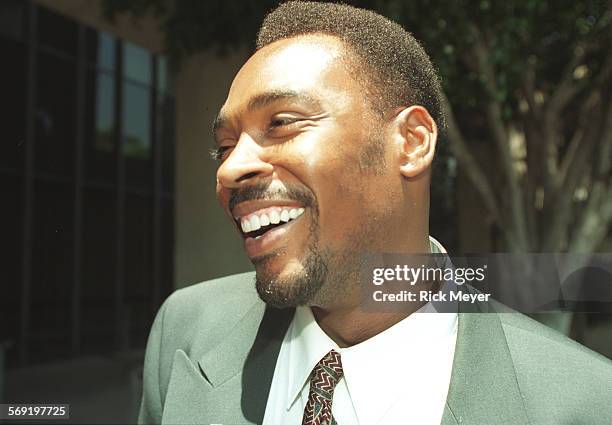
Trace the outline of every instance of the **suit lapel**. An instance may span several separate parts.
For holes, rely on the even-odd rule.
[[[294,309],[282,310],[266,309],[265,304],[260,301],[253,303],[241,320],[231,326],[227,324],[227,337],[216,346],[203,352],[176,351],[163,416],[163,423],[262,423],[274,371],[283,338],[293,316]],[[521,424],[529,423],[518,385],[512,360],[498,314],[485,313],[489,305],[474,306],[473,312],[461,311],[459,315],[458,335],[450,386],[442,420],[443,425],[504,423]],[[471,314],[476,311],[481,314]]]
[[[221,343],[201,356],[198,363],[202,375],[210,384],[212,388],[206,394],[206,403],[207,415],[213,422],[224,423],[262,423],[274,371],[282,341],[294,313],[293,309],[280,310],[265,307],[263,303],[257,302]]]
[[[207,423],[258,424],[262,423],[267,399],[276,363],[284,335],[293,315],[293,310],[266,309],[265,304],[258,300],[247,311],[242,318],[235,323],[225,323],[225,336],[219,344],[211,348],[195,344],[190,348],[175,350],[163,412],[162,423]]]
[[[464,312],[459,314],[457,342],[449,391],[442,421],[442,425],[455,425],[460,423],[479,424],[501,423],[528,424],[529,422],[518,384],[512,360],[499,316],[495,313],[476,313]]]
[[[226,335],[219,344],[213,347],[206,347],[207,351],[200,355],[198,362],[200,368],[205,377],[214,388],[219,387],[240,372],[257,335],[265,310],[265,304],[262,302],[256,302],[247,312],[240,321],[235,324],[227,324]]]
[[[289,309],[281,310],[268,308],[264,316],[255,341],[244,364],[242,372],[242,397],[241,404],[243,413],[251,422],[262,424],[268,397],[277,360],[285,334],[296,309]]]

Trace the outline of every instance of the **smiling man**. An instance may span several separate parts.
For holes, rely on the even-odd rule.
[[[263,47],[248,61],[235,78],[227,100],[214,124],[219,161],[217,192],[219,201],[245,239],[245,251],[256,267],[257,289],[263,300],[272,305],[282,307],[311,304],[331,312],[353,312],[359,303],[356,284],[359,267],[359,254],[365,250],[394,250],[398,252],[428,252],[427,207],[429,168],[433,155],[437,132],[435,122],[423,106],[398,107],[382,111],[363,94],[367,83],[349,77],[358,67],[338,38],[320,34],[309,34],[296,39],[281,39]],[[437,97],[439,88],[436,83],[431,96]],[[381,187],[387,195],[381,197]]]
[[[478,424],[553,423],[568,420],[583,423],[607,423],[600,414],[611,411],[597,392],[612,389],[609,362],[519,314],[425,313],[432,305],[413,303],[396,312],[375,312],[363,310],[359,280],[364,252],[439,253],[445,250],[428,235],[430,173],[439,131],[444,128],[439,80],[430,61],[418,42],[399,26],[374,13],[343,5],[291,1],[280,6],[263,21],[255,52],[237,74],[213,127],[218,150],[217,195],[219,203],[244,239],[244,248],[256,271],[206,282],[175,292],[161,308],[149,337],[144,374],[144,391],[139,420],[144,423],[387,424],[412,423]],[[589,384],[597,391],[583,391]],[[582,387],[574,392],[568,384]]]

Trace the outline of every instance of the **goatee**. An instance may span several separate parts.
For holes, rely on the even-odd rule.
[[[267,262],[274,260],[275,254],[258,259],[256,266],[256,289],[261,299],[269,305],[276,308],[283,308],[309,305],[321,288],[327,279],[329,271],[328,261],[324,257],[314,246],[310,246],[302,269],[282,278],[275,272],[267,272]]]

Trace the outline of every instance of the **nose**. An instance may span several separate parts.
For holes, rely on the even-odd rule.
[[[245,133],[243,133],[233,149],[217,171],[217,179],[220,185],[226,188],[238,188],[258,178],[265,177],[271,175],[273,171],[273,166],[262,159],[263,147],[258,144],[252,137]]]

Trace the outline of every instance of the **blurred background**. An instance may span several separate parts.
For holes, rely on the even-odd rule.
[[[0,402],[71,403],[71,423],[134,423],[140,395],[142,361],[147,335],[159,305],[173,290],[215,277],[252,270],[238,237],[216,203],[214,195],[216,163],[209,159],[208,150],[213,146],[210,125],[223,102],[234,75],[252,51],[258,24],[277,1],[101,0],[1,0],[0,5],[0,93],[3,139],[0,145],[0,191],[4,200],[0,209],[2,273],[0,299]],[[612,252],[612,103],[612,7],[609,1],[480,0],[455,2],[393,0],[348,2],[375,10],[404,25],[422,43],[440,71],[446,95],[447,131],[439,147],[432,191],[431,232],[452,254],[496,252]],[[552,314],[536,318],[612,359],[612,316],[601,313]]]

